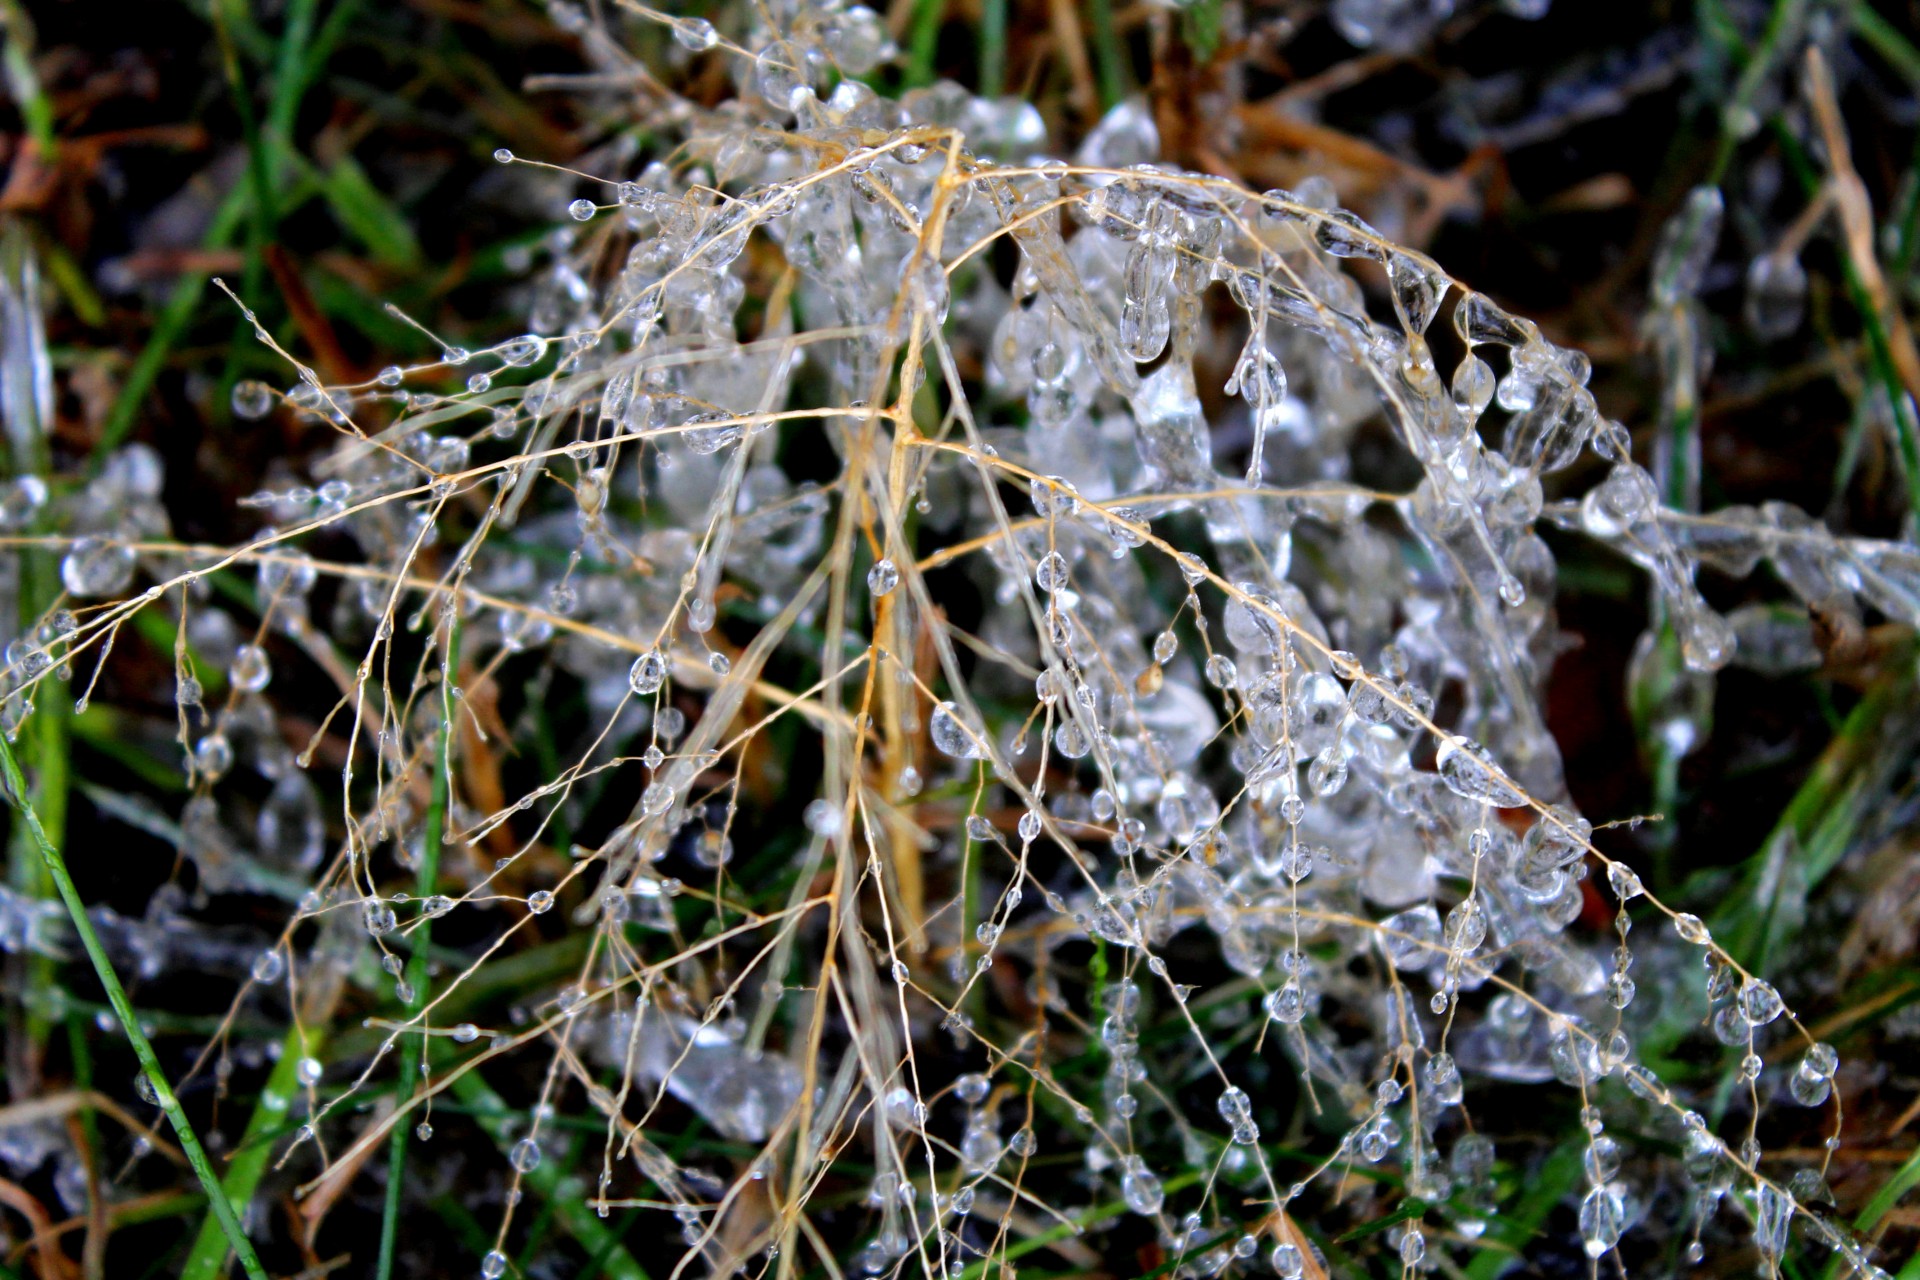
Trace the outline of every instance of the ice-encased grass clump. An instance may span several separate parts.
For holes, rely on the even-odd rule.
[[[1037,112],[942,83],[887,101],[856,80],[889,53],[868,9],[813,6],[739,47],[701,19],[658,15],[686,55],[727,60],[740,94],[711,109],[672,94],[580,14],[585,48],[643,97],[651,145],[569,202],[530,279],[527,332],[353,386],[240,384],[235,413],[323,420],[339,437],[291,480],[251,499],[268,527],[228,552],[169,541],[153,453],[134,446],[57,511],[23,478],[0,505],[13,527],[57,526],[65,600],[8,654],[13,730],[50,674],[86,672],[142,608],[174,618],[184,803],[178,835],[202,893],[281,892],[294,907],[248,981],[268,1008],[325,1020],[354,983],[375,1035],[332,1059],[316,1034],[289,1105],[305,1124],[279,1158],[312,1191],[377,1148],[431,1160],[433,1103],[482,1078],[521,1109],[500,1145],[501,1176],[600,1213],[638,1205],[678,1215],[680,1273],[1007,1274],[1042,1246],[1092,1267],[1108,1240],[1152,1241],[1181,1274],[1337,1272],[1379,1252],[1409,1270],[1450,1268],[1487,1243],[1503,1160],[1524,1166],[1538,1147],[1476,1116],[1476,1096],[1524,1085],[1578,1097],[1583,1169],[1568,1198],[1592,1259],[1633,1240],[1737,1240],[1773,1265],[1799,1227],[1873,1275],[1865,1250],[1814,1211],[1825,1166],[1767,1163],[1757,1137],[1766,1107],[1827,1107],[1838,1135],[1837,1060],[1693,918],[1654,900],[1572,806],[1542,696],[1559,641],[1546,522],[1607,542],[1648,571],[1683,698],[1738,653],[1737,627],[1706,604],[1695,574],[1772,565],[1800,599],[1920,624],[1920,561],[1910,545],[1835,537],[1786,506],[1703,515],[1675,507],[1586,388],[1588,361],[1335,205],[1324,183],[1264,193],[1152,164],[1154,126],[1139,103],[1120,105],[1071,159],[1050,159]],[[1640,1060],[1651,984],[1737,1052],[1742,1093],[1717,1129]],[[1682,348],[1719,205],[1692,201],[1654,270],[1665,346]],[[516,992],[497,1026],[466,1019],[493,962],[533,939],[574,942],[565,975]],[[204,950],[175,894],[144,921],[106,921],[156,972]],[[1356,438],[1384,422],[1418,481],[1390,493],[1354,481]],[[35,902],[0,897],[0,936],[11,949],[58,947]],[[577,707],[537,783],[502,763],[555,733],[540,703]],[[205,585],[227,569],[251,570],[258,611],[243,623]],[[525,1210],[510,1196],[480,1273],[504,1275]],[[669,1155],[694,1116],[733,1145],[720,1154]],[[312,737],[291,742],[281,700],[329,686],[336,702],[301,708]],[[462,937],[459,963],[425,960],[428,935]],[[400,1106],[369,1121],[361,1105],[400,1079]],[[1572,470],[1580,486],[1549,503],[1542,479]],[[557,1116],[604,1131],[583,1147]]]

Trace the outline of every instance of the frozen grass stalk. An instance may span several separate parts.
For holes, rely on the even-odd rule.
[[[330,381],[243,307],[243,321],[289,372],[231,388],[242,423],[285,418],[324,442],[244,501],[260,531],[232,548],[185,546],[167,531],[157,454],[138,444],[107,453],[90,484],[52,499],[14,479],[0,510],[59,554],[64,593],[6,650],[9,730],[65,670],[87,691],[119,643],[162,643],[183,802],[164,818],[202,896],[247,895],[279,913],[239,995],[324,1023],[267,1076],[295,1133],[273,1153],[303,1211],[322,1218],[365,1166],[385,1171],[375,1275],[409,1266],[408,1219],[442,1169],[484,1170],[433,1210],[460,1224],[483,1278],[596,1259],[612,1274],[1011,1276],[1016,1259],[1089,1271],[1150,1242],[1177,1277],[1460,1271],[1490,1280],[1560,1212],[1596,1268],[1651,1247],[1749,1250],[1773,1270],[1815,1243],[1872,1277],[1868,1248],[1820,1213],[1832,1147],[1792,1164],[1761,1145],[1779,1112],[1839,1141],[1840,1063],[1771,983],[1773,903],[1688,914],[1628,841],[1579,811],[1546,713],[1565,545],[1588,540],[1643,570],[1656,606],[1634,667],[1634,709],[1669,800],[1730,665],[1778,677],[1821,661],[1805,617],[1920,626],[1920,559],[1910,542],[1843,535],[1786,503],[1703,509],[1701,307],[1726,220],[1717,186],[1684,198],[1652,263],[1648,336],[1661,390],[1650,466],[1594,396],[1589,359],[1342,206],[1322,178],[1263,192],[1163,162],[1154,113],[1132,98],[1108,6],[1089,12],[1106,113],[1069,154],[1026,102],[931,80],[945,3],[910,6],[904,96],[882,99],[862,79],[904,57],[863,5],[774,5],[733,29],[623,1],[616,21],[552,5],[594,64],[582,93],[629,85],[653,131],[562,171],[501,147],[494,158],[549,203],[554,226],[525,261],[524,318],[488,341],[405,320],[426,354],[359,381]],[[1754,330],[1778,339],[1801,323],[1803,227],[1743,272]],[[1870,742],[1899,759],[1903,680],[1888,678],[1857,709],[1827,767],[1879,795],[1895,784],[1856,759]],[[96,911],[158,973],[215,949],[173,889],[138,921]],[[1427,8],[1342,0],[1329,15],[1348,40],[1397,53],[1431,36]],[[50,845],[62,897],[203,1177],[210,1177]],[[1801,611],[1717,610],[1702,585],[1766,566]],[[1488,1122],[1533,1089],[1572,1119],[1550,1145]],[[1813,798],[1791,807],[1780,845],[1818,828],[1822,875],[1854,841]],[[229,1182],[251,1193],[271,1119],[259,1109]],[[1706,1087],[1661,1076],[1682,1046],[1720,1072]],[[641,68],[622,24],[654,24],[666,66]],[[1018,7],[992,4],[995,68]],[[205,1233],[191,1267],[219,1265]]]

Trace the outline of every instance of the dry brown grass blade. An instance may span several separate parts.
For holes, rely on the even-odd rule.
[[[1826,155],[1833,198],[1841,222],[1846,253],[1887,335],[1891,358],[1907,392],[1920,404],[1920,352],[1903,311],[1888,286],[1874,246],[1874,217],[1865,185],[1853,165],[1850,147],[1828,64],[1818,44],[1809,44],[1805,56],[1805,80]]]
[[[17,1252],[32,1247],[38,1274],[43,1280],[77,1280],[78,1270],[59,1247],[50,1217],[39,1200],[13,1181],[0,1178],[0,1203],[13,1209],[27,1219],[32,1231],[30,1240],[19,1246]]]
[[[304,1227],[306,1247],[311,1249],[326,1218],[353,1181],[378,1152],[377,1139],[388,1131],[395,1119],[395,1105],[390,1095],[382,1095],[363,1126],[359,1138],[343,1156],[331,1163],[323,1174],[312,1182],[299,1204],[299,1214]]]
[[[165,1158],[184,1167],[184,1156],[165,1136],[142,1122],[111,1097],[94,1090],[70,1090],[23,1100],[0,1109],[0,1129],[70,1116],[84,1108],[92,1108],[111,1118],[127,1130],[140,1136]]]

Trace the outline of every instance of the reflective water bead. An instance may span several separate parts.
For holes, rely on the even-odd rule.
[[[718,45],[719,35],[713,24],[704,18],[694,17],[683,17],[672,20],[671,25],[674,40],[684,48],[692,52],[704,52]]]
[[[892,560],[883,558],[877,561],[870,569],[867,575],[867,584],[870,591],[875,597],[883,597],[889,594],[897,587],[900,577],[897,567]]]
[[[194,749],[194,763],[197,770],[208,778],[217,780],[226,774],[233,764],[234,754],[229,739],[222,733],[216,732],[207,735],[199,740]]]
[[[1711,941],[1710,935],[1703,921],[1697,916],[1687,913],[1679,913],[1673,919],[1674,930],[1683,941],[1697,945],[1708,945]]]
[[[1632,1001],[1636,992],[1636,985],[1633,979],[1624,972],[1616,971],[1608,978],[1607,989],[1609,1001],[1615,1009],[1625,1009]]]
[[[362,911],[363,924],[368,933],[376,937],[382,937],[391,932],[397,926],[397,915],[391,906],[379,899],[370,899],[363,904]]]
[[[1057,551],[1048,553],[1042,557],[1035,569],[1034,576],[1035,583],[1044,591],[1054,594],[1066,586],[1069,580],[1068,568],[1064,557]]]
[[[1306,1007],[1305,993],[1297,982],[1289,981],[1267,997],[1266,1006],[1269,1016],[1275,1021],[1288,1025],[1297,1024],[1304,1018]]]
[[[1819,1106],[1826,1102],[1832,1091],[1832,1079],[1809,1070],[1808,1065],[1804,1060],[1789,1077],[1789,1092],[1796,1102],[1804,1106]]]
[[[1760,1026],[1771,1022],[1780,1016],[1784,1009],[1784,1004],[1774,987],[1762,979],[1750,978],[1742,986],[1739,999],[1742,1014],[1751,1025]]]
[[[1807,274],[1797,258],[1789,254],[1769,253],[1756,257],[1749,266],[1745,282],[1746,291],[1744,317],[1757,336],[1768,341],[1790,336],[1799,326],[1805,311],[1808,286]]]
[[[935,707],[930,720],[930,733],[934,747],[947,756],[962,759],[982,758],[985,753],[959,718],[957,706],[951,702],[944,702]]]
[[[112,540],[95,537],[84,537],[75,542],[61,564],[61,582],[72,595],[84,597],[104,597],[118,594],[130,584],[135,566],[135,553],[129,548]]]
[[[271,984],[278,981],[285,971],[285,961],[278,949],[268,949],[260,953],[251,967],[251,976],[256,983]]]
[[[668,664],[664,655],[658,650],[650,650],[634,661],[629,670],[629,685],[636,695],[647,696],[656,693],[664,683],[668,672]]]
[[[256,380],[246,379],[235,383],[231,395],[232,412],[238,417],[247,420],[256,420],[265,416],[273,407],[274,397],[272,389],[264,383]]]
[[[263,690],[271,680],[271,668],[269,660],[263,649],[253,644],[243,644],[236,650],[228,672],[231,683],[241,692],[254,693]]]
[[[1590,1258],[1599,1258],[1617,1245],[1625,1229],[1626,1215],[1623,1194],[1616,1184],[1593,1187],[1583,1199],[1579,1213],[1579,1225],[1584,1249]]]
[[[1137,1155],[1127,1155],[1123,1161],[1122,1192],[1123,1200],[1132,1211],[1147,1216],[1158,1214],[1164,1202],[1164,1192],[1160,1179],[1147,1168],[1143,1159]]]
[[[1633,899],[1644,892],[1644,888],[1637,874],[1623,864],[1616,862],[1609,865],[1608,870],[1609,883],[1617,898],[1623,902]]]

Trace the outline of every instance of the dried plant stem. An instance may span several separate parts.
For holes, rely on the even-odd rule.
[[[183,1153],[208,1197],[214,1214],[250,1280],[266,1280],[266,1274],[190,1122],[178,1100],[114,970],[69,873],[63,855],[49,839],[30,800],[28,787],[9,742],[0,734],[0,767],[10,795],[45,863],[75,929],[164,1113],[178,1136]]]
[[[438,877],[451,783],[451,758],[455,710],[454,685],[458,669],[459,619],[450,601],[447,621],[446,658],[440,686],[442,716],[417,878],[417,892],[422,898],[432,893]],[[380,1280],[389,1280],[398,1228],[404,1168],[409,1128],[398,1122],[392,1126],[387,1187],[376,1273]],[[409,1019],[419,1018],[427,999],[428,960],[431,920],[423,920],[414,935],[406,977],[409,987],[406,1004]],[[425,1034],[413,1036],[403,1049],[399,1089],[411,1092],[420,1076],[426,1050]]]

